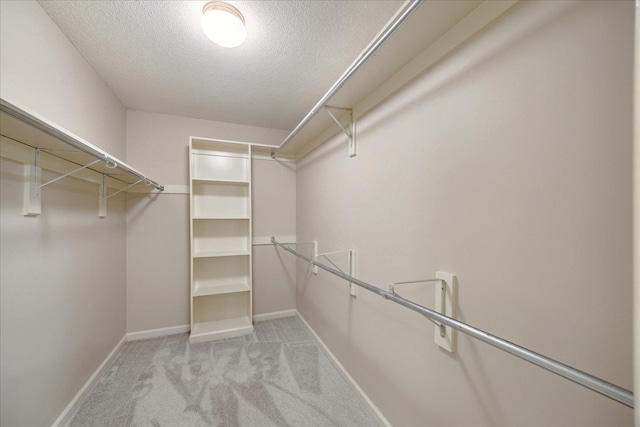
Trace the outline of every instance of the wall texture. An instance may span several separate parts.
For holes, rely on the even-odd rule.
[[[106,219],[98,219],[98,187],[70,177],[43,189],[42,215],[36,218],[22,217],[22,165],[3,160],[0,164],[0,230],[1,234],[0,271],[0,385],[0,425],[51,425],[124,335],[126,314],[125,237],[126,230],[124,197],[117,196],[109,200],[109,213]],[[0,94],[2,98],[41,115],[116,156],[125,159],[126,110],[36,2],[4,2],[0,4]]]
[[[123,105],[38,4],[34,1],[3,1],[0,6],[0,95],[3,99],[40,114],[57,124],[122,160],[126,161],[125,131],[126,113]]]
[[[296,172],[295,163],[254,158],[252,174],[253,231],[254,243],[268,241],[274,236],[279,238],[296,235]],[[295,309],[295,259],[287,255],[283,255],[272,245],[253,245],[253,310],[256,315]]]
[[[432,278],[437,270],[457,274],[459,283],[458,319],[632,390],[632,114],[633,2],[534,2],[522,4],[358,121],[358,157],[347,158],[343,138],[336,137],[297,163],[297,237],[303,241],[318,239],[321,252],[356,249],[359,278],[386,289],[393,281]],[[457,353],[446,353],[433,344],[433,325],[419,315],[362,290],[353,300],[345,282],[322,272],[312,276],[305,262],[297,263],[297,308],[393,425],[498,425],[619,426],[632,424],[632,410],[470,338],[459,335]],[[404,287],[399,293],[426,306],[433,305],[433,285]]]
[[[125,204],[123,195],[109,199],[109,213],[106,219],[98,219],[98,190],[95,184],[70,178],[43,188],[42,213],[39,217],[23,217],[22,212],[23,186],[22,165],[0,159],[0,252],[0,280],[2,284],[0,295],[0,316],[1,409],[3,426],[28,426],[51,425],[125,334]],[[44,181],[52,179],[56,175],[44,174]]]
[[[129,161],[163,184],[185,187],[173,194],[163,193],[158,195],[128,194],[127,206],[127,331],[135,332],[189,324],[189,242],[188,149],[190,136],[196,136],[277,145],[287,136],[284,131],[136,111],[127,111],[127,155]],[[272,203],[258,195],[253,207],[254,235],[268,235],[274,232],[286,235],[295,235],[295,166],[291,163],[257,159],[254,163],[253,176],[255,194],[265,194],[271,189],[280,195],[279,204]],[[254,315],[295,308],[294,261],[289,259],[281,260],[272,246],[255,246],[254,251]]]

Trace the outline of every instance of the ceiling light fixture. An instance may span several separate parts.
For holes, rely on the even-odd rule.
[[[210,40],[219,45],[225,47],[237,47],[245,41],[246,37],[246,30],[244,24],[244,17],[236,8],[226,3],[214,1],[206,3],[203,9],[203,15],[201,19],[201,25],[204,32]]]

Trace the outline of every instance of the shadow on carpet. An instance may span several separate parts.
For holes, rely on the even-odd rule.
[[[196,344],[188,344],[188,334],[180,334],[154,339],[127,343],[87,397],[68,426],[261,426],[376,426],[376,421],[317,345],[296,317],[254,323],[256,332],[242,337]]]

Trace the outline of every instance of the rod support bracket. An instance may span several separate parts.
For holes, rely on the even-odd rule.
[[[440,272],[436,272],[436,278],[432,279],[424,279],[399,282],[395,282],[388,287],[391,294],[399,295],[394,291],[397,285],[421,283],[430,283],[437,282],[435,289],[435,311],[449,317],[454,317],[454,308],[457,295],[456,291],[457,285],[456,280],[456,276],[448,273]],[[451,352],[455,351],[455,330],[452,328],[434,320],[428,318],[434,325],[434,342],[445,350]]]
[[[40,190],[41,174],[41,170],[38,161],[35,166],[30,164],[24,165],[24,171],[23,216],[36,216],[41,214],[41,194]]]
[[[353,110],[348,108],[336,107],[327,105],[323,105],[325,110],[333,120],[340,128],[347,137],[348,139],[348,153],[349,157],[354,157],[357,155],[356,148],[356,126],[355,121],[353,117]],[[333,114],[332,110],[338,110],[342,112],[347,112],[349,119],[347,126],[344,126],[337,117]]]
[[[315,257],[316,260],[321,257],[325,259],[335,268],[342,273],[355,278],[355,250],[342,250],[344,251],[329,252],[331,253],[316,254]],[[333,261],[329,257],[330,255],[345,254],[347,255],[347,273],[342,269]],[[349,281],[350,293],[351,296],[356,297],[357,295],[357,285]]]
[[[436,278],[440,280],[440,286],[436,286],[435,293],[435,309],[440,313],[451,318],[455,318],[455,310],[457,303],[457,277],[453,274],[437,271]],[[456,346],[456,330],[451,327],[442,324],[435,326],[434,342],[444,350],[451,352],[455,352]]]

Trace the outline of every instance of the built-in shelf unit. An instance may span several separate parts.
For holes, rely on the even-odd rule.
[[[253,332],[252,317],[251,209],[251,144],[200,138],[190,138],[190,175],[191,267],[190,294],[191,298],[191,328],[190,343],[243,335]]]

